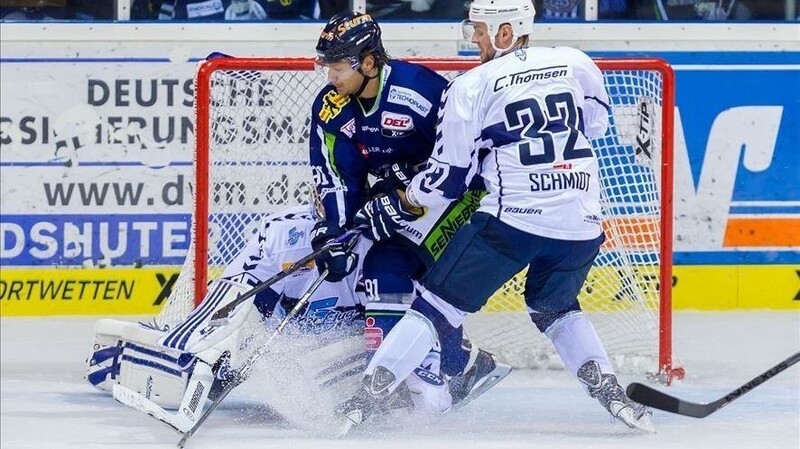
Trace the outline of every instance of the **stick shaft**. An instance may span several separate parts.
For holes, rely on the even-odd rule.
[[[705,404],[686,401],[662,392],[642,383],[633,383],[628,386],[626,393],[632,400],[656,409],[691,417],[703,418],[726,406],[753,389],[800,361],[800,353],[799,351],[725,396],[715,401]]]

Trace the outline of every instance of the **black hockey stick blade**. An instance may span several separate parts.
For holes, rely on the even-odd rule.
[[[781,372],[800,361],[800,351],[794,354],[725,396],[715,401],[705,404],[694,403],[677,398],[640,383],[630,383],[626,390],[628,397],[637,402],[653,408],[689,417],[703,418],[722,408]]]

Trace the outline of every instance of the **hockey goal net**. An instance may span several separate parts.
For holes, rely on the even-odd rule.
[[[307,203],[312,174],[307,161],[311,101],[325,83],[309,59],[224,59],[206,61],[199,66],[195,89],[196,139],[193,239],[186,262],[160,319],[168,323],[182,319],[203,297],[207,285],[241,249],[264,214]],[[611,128],[605,137],[592,142],[600,162],[604,226],[607,239],[583,288],[579,300],[600,335],[613,362],[619,369],[641,372],[658,372],[671,376],[671,294],[672,154],[673,72],[664,61],[653,59],[611,59],[596,61],[603,72],[611,101]],[[560,365],[549,342],[532,326],[521,296],[525,280],[520,274],[496,293],[483,311],[469,318],[465,328],[472,341],[518,367],[554,367]],[[449,78],[478,64],[474,60],[417,60]]]

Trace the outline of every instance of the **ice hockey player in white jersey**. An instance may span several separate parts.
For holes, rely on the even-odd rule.
[[[464,194],[467,183],[476,173],[483,178],[488,192],[466,226],[460,228],[424,280],[425,291],[415,299],[407,313],[385,339],[365,370],[367,379],[380,379],[380,388],[360,389],[350,402],[354,409],[390,396],[391,392],[425,356],[436,341],[442,341],[472,313],[479,311],[501,285],[528,266],[524,296],[533,324],[551,340],[565,365],[610,414],[636,430],[653,431],[650,410],[626,397],[594,328],[581,311],[577,296],[604,239],[601,220],[598,163],[589,139],[602,137],[607,131],[610,109],[601,71],[587,55],[577,49],[528,47],[535,13],[531,0],[476,0],[470,5],[469,21],[464,23],[465,36],[479,47],[482,64],[455,79],[442,96],[437,141],[426,169],[413,178],[405,196],[394,199],[402,204],[374,200],[358,213],[356,223],[369,225],[384,207],[402,211],[450,202]],[[412,221],[416,217],[407,213],[402,219]]]
[[[316,221],[307,205],[267,216],[262,222],[258,233],[226,268],[219,280],[212,282],[203,302],[185,319],[168,329],[158,326],[108,319],[98,320],[86,378],[94,386],[104,391],[113,392],[116,398],[151,414],[182,432],[191,428],[205,406],[219,394],[224,381],[239,370],[257,345],[261,344],[319,275],[313,267],[303,268],[237,307],[229,322],[218,328],[208,325],[213,312],[311,252],[311,233]],[[359,262],[341,282],[323,282],[310,298],[304,310],[283,334],[300,335],[300,342],[284,339],[274,345],[296,345],[290,348],[276,348],[274,352],[302,354],[281,369],[285,376],[305,375],[314,385],[302,385],[305,391],[343,385],[350,377],[354,388],[366,364],[364,337],[364,294],[356,291]],[[450,409],[452,402],[447,382],[439,376],[440,352],[432,350],[424,364],[414,371],[404,385],[404,395],[396,395],[391,408],[413,409],[415,413],[440,413]],[[367,239],[360,239],[352,254],[363,254],[372,243]],[[299,373],[291,370],[299,366],[309,372]],[[285,358],[274,363],[286,363]]]

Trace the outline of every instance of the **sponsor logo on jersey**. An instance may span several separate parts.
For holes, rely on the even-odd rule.
[[[414,133],[414,130],[406,131],[402,131],[386,129],[382,129],[381,133],[384,137],[393,138],[405,137],[406,136]]]
[[[427,248],[434,260],[438,259],[441,255],[448,243],[459,229],[468,222],[473,213],[479,208],[481,200],[486,193],[485,191],[468,190],[461,199],[452,203],[447,209],[444,215],[426,237],[423,243],[424,247]]]
[[[591,215],[586,215],[583,217],[583,221],[589,223],[595,224],[599,224],[602,222],[602,218],[598,215],[590,214]]]
[[[414,125],[412,117],[408,115],[389,112],[384,111],[382,114],[381,127],[382,125],[381,134],[386,137],[393,138],[403,137],[414,133]]]
[[[361,130],[364,132],[371,132],[376,133],[379,131],[379,127],[374,127],[366,125],[362,125]]]
[[[292,227],[288,232],[287,245],[289,246],[293,246],[299,242],[301,238],[305,236],[305,231],[298,231],[296,227]]]
[[[319,334],[327,332],[334,329],[353,327],[357,321],[364,320],[363,308],[356,306],[337,306],[339,299],[338,297],[329,297],[310,302],[305,313],[298,321],[299,328],[306,332],[314,334]]]
[[[350,101],[349,96],[345,96],[339,95],[336,91],[331,90],[323,97],[322,106],[319,112],[319,117],[324,123],[328,123],[332,119],[338,116],[344,108]]]
[[[320,189],[320,196],[323,197],[327,196],[330,193],[341,192],[345,192],[348,190],[346,186],[342,185],[338,186],[332,187],[328,187]]]
[[[503,210],[503,212],[518,214],[535,215],[542,215],[542,209],[536,208],[522,208],[518,207],[506,206]]]
[[[588,191],[590,183],[591,175],[585,172],[575,172],[563,173],[558,172],[554,173],[532,173],[528,176],[531,182],[530,190],[534,192],[540,192],[560,190],[566,190],[570,189]]]
[[[398,86],[391,86],[387,98],[388,102],[401,105],[405,105],[420,114],[421,116],[426,117],[432,108],[432,104],[420,94],[414,90]]]
[[[372,327],[364,329],[364,333],[365,343],[366,349],[371,350],[377,350],[383,340],[383,329],[376,327]]]
[[[400,114],[384,111],[381,118],[382,122],[381,123],[383,128],[392,130],[407,131],[413,129],[414,125],[412,117],[405,114]]]
[[[344,134],[350,138],[352,138],[356,131],[355,120],[356,119],[352,118],[340,128],[340,131]]]
[[[505,88],[540,81],[567,76],[568,71],[566,66],[557,66],[538,69],[534,69],[503,76],[497,79],[494,86],[494,91],[496,92]]]
[[[361,143],[357,143],[356,145],[363,158],[368,158],[369,156],[369,151],[365,145]]]

